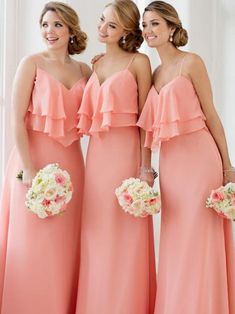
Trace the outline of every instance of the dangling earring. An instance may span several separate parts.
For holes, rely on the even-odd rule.
[[[70,39],[70,44],[73,44],[74,42],[74,36],[71,36]]]
[[[169,41],[172,42],[173,42],[173,34],[171,33],[169,37]]]
[[[121,43],[124,44],[126,43],[126,36],[123,36],[122,39]]]

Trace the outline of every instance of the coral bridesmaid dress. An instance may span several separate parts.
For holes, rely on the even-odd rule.
[[[40,219],[25,207],[25,201],[26,187],[15,177],[22,168],[22,162],[15,148],[11,154],[7,169],[2,198],[0,214],[0,314],[75,314],[78,279],[80,230],[80,221],[84,176],[84,166],[77,129],[77,115],[86,82],[85,78],[80,79],[72,88],[68,89],[44,70],[37,68],[37,74],[31,100],[26,119],[29,136],[30,153],[37,170],[50,163],[58,162],[61,167],[70,173],[74,189],[73,198],[67,207],[67,211],[61,216],[57,216],[44,219]]]
[[[83,100],[79,111],[80,117],[78,125],[82,132],[91,135],[87,155],[84,198],[82,221],[80,278],[76,314],[152,314],[154,310],[155,290],[155,272],[152,218],[137,218],[125,213],[118,204],[115,194],[115,188],[119,186],[124,179],[138,175],[140,160],[140,152],[139,131],[136,125],[138,111],[137,92],[137,84],[132,74],[127,68],[115,73],[100,84],[97,74],[93,73],[85,88]]]
[[[220,217],[211,209],[205,208],[205,202],[212,189],[219,187],[222,183],[222,165],[220,155],[213,139],[205,124],[205,117],[201,109],[199,101],[192,82],[180,74],[163,87],[159,94],[153,86],[150,91],[143,111],[138,124],[146,130],[146,145],[154,150],[160,145],[160,184],[162,200],[162,214],[160,240],[158,287],[155,310],[155,314],[235,314],[235,259],[232,235],[231,222]]]

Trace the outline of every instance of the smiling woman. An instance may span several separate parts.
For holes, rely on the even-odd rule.
[[[79,265],[80,223],[84,167],[77,128],[77,115],[86,82],[90,74],[90,70],[88,66],[71,58],[71,54],[78,54],[86,48],[86,34],[81,31],[77,14],[70,6],[56,2],[49,2],[45,7],[41,15],[40,22],[42,37],[46,45],[46,51],[25,57],[20,63],[15,76],[12,95],[12,122],[16,145],[13,149],[8,162],[1,203],[0,220],[0,313],[11,313],[38,314],[47,313],[54,314],[75,312]],[[52,217],[42,221],[27,210],[25,203],[25,193],[37,171],[50,163],[57,163],[70,174],[74,190],[73,197],[67,208],[66,213],[60,217]],[[23,169],[22,183],[16,179],[16,174]]]

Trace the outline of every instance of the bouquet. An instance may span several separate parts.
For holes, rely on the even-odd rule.
[[[159,212],[161,207],[160,197],[159,193],[154,191],[152,187],[151,187],[145,182],[137,178],[130,178],[123,181],[120,187],[118,187],[115,191],[118,201],[120,205],[124,211],[137,217],[145,217],[149,215],[152,215]]]
[[[224,186],[222,186],[217,189],[212,191],[209,197],[206,202],[206,207],[211,208],[212,208],[220,215],[225,218],[234,220],[235,218],[235,183],[229,183]]]
[[[32,186],[28,191],[26,195],[26,201],[25,203],[28,208],[40,218],[44,218],[60,214],[65,211],[66,205],[71,199],[73,191],[72,184],[70,178],[70,176],[67,171],[60,169],[58,163],[49,164],[38,172],[32,182]]]

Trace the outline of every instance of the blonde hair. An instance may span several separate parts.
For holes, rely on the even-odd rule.
[[[104,7],[112,6],[114,10],[121,25],[127,33],[127,35],[123,37],[119,40],[119,46],[124,50],[130,52],[136,52],[141,45],[143,41],[142,32],[140,28],[140,14],[138,8],[134,2],[130,0],[115,0]]]
[[[59,16],[63,23],[65,23],[68,27],[73,40],[70,42],[69,40],[68,47],[68,52],[70,55],[82,53],[81,52],[86,49],[87,37],[86,33],[81,30],[80,25],[79,17],[78,16],[74,9],[73,9],[68,5],[64,3],[60,2],[53,1],[51,2],[46,3],[43,9],[39,20],[40,26],[42,26],[42,23],[44,15],[49,11],[51,11],[55,12]]]
[[[188,41],[188,36],[187,31],[183,28],[177,12],[174,7],[167,3],[163,1],[153,1],[144,9],[144,13],[149,11],[153,11],[160,15],[166,22],[167,22],[168,26],[176,28],[173,34],[172,43],[177,47],[186,45]]]

